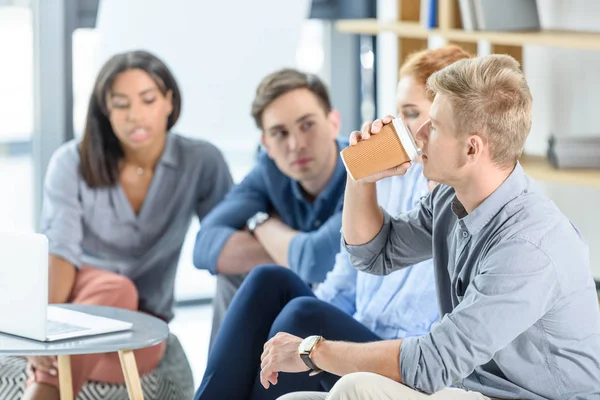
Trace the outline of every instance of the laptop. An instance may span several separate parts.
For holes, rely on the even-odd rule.
[[[122,331],[132,329],[132,323],[92,315],[63,308],[48,304],[48,240],[45,235],[32,233],[0,233],[0,332],[46,342]]]

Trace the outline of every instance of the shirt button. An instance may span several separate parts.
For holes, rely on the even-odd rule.
[[[321,224],[321,222],[318,218],[314,223],[315,227],[319,227]]]
[[[464,231],[462,233],[463,238],[467,238],[469,236],[468,232]]]

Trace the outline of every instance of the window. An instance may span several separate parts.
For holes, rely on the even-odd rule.
[[[32,231],[34,227],[33,215],[33,178],[31,148],[31,139],[34,125],[33,80],[33,39],[32,14],[27,2],[21,1],[8,6],[0,6],[0,52],[3,56],[3,61],[0,65],[0,141],[0,187],[11,189],[11,195],[0,197],[0,218],[3,230]]]

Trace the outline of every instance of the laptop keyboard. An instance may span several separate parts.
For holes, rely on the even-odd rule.
[[[46,333],[48,335],[66,334],[67,333],[76,332],[89,329],[89,328],[52,320],[47,320]]]

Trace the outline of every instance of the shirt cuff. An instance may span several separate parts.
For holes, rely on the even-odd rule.
[[[383,223],[381,229],[371,241],[361,245],[348,245],[342,234],[342,245],[350,255],[354,258],[366,261],[367,260],[371,260],[374,256],[379,255],[384,248],[387,242],[391,225],[391,217],[386,211],[382,209],[383,215]]]
[[[216,275],[217,273],[217,263],[221,252],[226,243],[229,239],[237,230],[233,228],[225,226],[218,227],[209,227],[203,228],[201,227],[197,237],[194,249],[194,264],[197,269],[201,269],[208,270],[211,274]]]
[[[404,338],[401,344],[399,364],[400,366],[400,373],[403,384],[412,388],[416,386],[417,373],[419,366],[417,352],[418,354],[418,345],[419,337]]]

